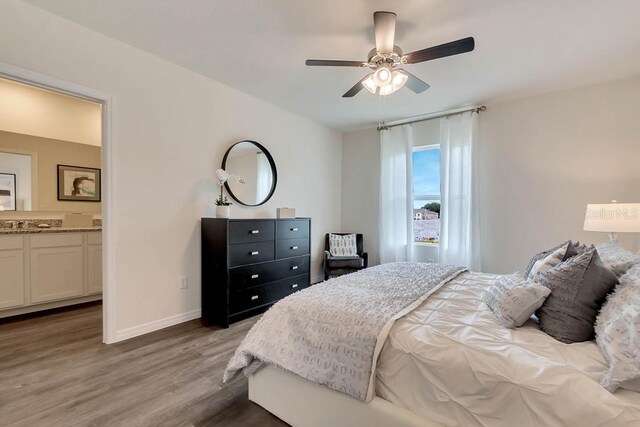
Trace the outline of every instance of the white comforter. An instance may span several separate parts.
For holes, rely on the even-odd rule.
[[[434,294],[418,308],[395,323],[379,357],[376,375],[376,392],[378,396],[432,420],[448,425],[471,426],[475,425],[519,427],[532,426],[640,426],[640,393],[622,390],[612,394],[599,385],[598,380],[606,365],[594,342],[564,344],[541,332],[532,321],[516,331],[501,327],[490,310],[481,300],[484,289],[499,276],[476,273],[464,273]]]

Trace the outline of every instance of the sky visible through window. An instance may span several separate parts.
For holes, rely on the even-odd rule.
[[[440,195],[440,149],[429,149],[431,150],[413,151],[413,189],[414,195]],[[421,208],[427,202],[418,200],[414,200],[414,208]]]

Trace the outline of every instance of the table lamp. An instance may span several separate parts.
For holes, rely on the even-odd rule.
[[[617,243],[617,233],[624,232],[640,232],[640,203],[617,203],[615,200],[608,204],[588,204],[586,210],[583,230],[588,231],[606,232],[609,233],[609,243]]]

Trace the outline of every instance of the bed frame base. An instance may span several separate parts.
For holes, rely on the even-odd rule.
[[[271,366],[266,366],[249,377],[249,399],[294,427],[354,427],[358,426],[377,427],[444,427],[440,424],[430,421],[378,397],[367,403],[362,402],[349,396],[310,382],[296,375]]]

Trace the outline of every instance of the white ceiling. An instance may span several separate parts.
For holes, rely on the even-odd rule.
[[[123,0],[26,0],[31,3],[104,34],[151,53],[245,92],[339,130],[348,130],[372,126],[383,117],[388,121],[468,105],[540,94],[640,74],[640,32],[638,28],[640,0],[603,0],[415,0],[411,1],[353,0]],[[364,90],[354,98],[344,99],[340,96],[366,74],[366,69],[349,68],[304,67],[305,58],[363,60],[374,44],[372,13],[377,10],[391,10],[398,14],[396,44],[408,52],[468,36],[476,37],[475,52],[409,66],[408,70],[430,84],[430,90],[418,95],[404,89],[381,100]]]

